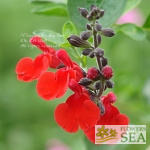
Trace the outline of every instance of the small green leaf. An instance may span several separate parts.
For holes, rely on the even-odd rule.
[[[137,26],[134,24],[126,23],[128,24],[118,25],[118,27],[116,29],[117,32],[121,32],[130,38],[137,41],[143,40],[146,36],[146,35],[145,31],[141,28]]]
[[[56,4],[52,3],[48,5],[47,5],[44,7],[40,8],[36,8],[32,10],[32,13],[44,15],[51,16],[68,16],[67,9],[66,11],[66,6],[63,4]]]
[[[124,11],[126,3],[126,0],[120,0],[122,1],[114,0],[81,0],[68,0],[67,7],[69,15],[74,24],[80,29],[85,29],[85,25],[87,22],[87,20],[80,16],[78,9],[79,7],[83,7],[89,9],[92,4],[97,6],[97,7],[105,10],[105,15],[101,18],[99,22],[105,27],[108,27],[115,23],[120,16],[121,16]]]
[[[65,43],[65,41],[63,35],[60,34],[50,30],[38,30],[32,33],[36,35],[37,35],[43,38],[43,40],[44,38],[46,42],[47,41],[56,45],[56,46],[60,46],[61,44]]]
[[[141,1],[142,0],[127,0],[126,8],[125,9],[125,14],[128,10],[129,11],[137,6]]]
[[[65,38],[67,38],[72,34],[77,34],[76,28],[75,27],[71,21],[67,21],[64,25],[62,29],[62,34],[63,34]]]
[[[150,31],[150,13],[146,20],[143,26],[143,28],[149,29]]]

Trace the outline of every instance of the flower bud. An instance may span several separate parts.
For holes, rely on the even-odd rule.
[[[98,90],[101,88],[101,82],[99,81],[95,83],[94,86],[95,89]]]
[[[83,86],[85,86],[90,85],[93,81],[91,79],[87,78],[84,78],[80,79],[80,81],[78,83]]]
[[[108,62],[107,58],[105,58],[103,57],[101,61],[103,67],[107,65],[108,63]]]
[[[100,48],[96,48],[95,51],[95,55],[98,57],[102,57],[104,54],[104,50],[103,50]]]
[[[103,17],[105,11],[104,10],[100,10],[100,18]]]
[[[114,86],[114,82],[113,82],[109,80],[107,80],[106,83],[105,83],[107,88],[113,88]]]
[[[91,5],[90,10],[91,12],[92,10],[98,8],[94,5]]]
[[[81,15],[85,18],[86,18],[89,13],[88,13],[87,9],[83,8],[79,8],[79,11]]]
[[[92,52],[92,49],[84,49],[82,52],[82,54],[86,56],[89,55],[90,52]]]
[[[116,96],[113,92],[109,92],[106,98],[107,98],[109,103],[114,103],[116,101],[117,97]]]
[[[87,78],[94,80],[92,79],[94,79],[100,74],[98,69],[94,67],[92,67],[88,69],[87,74]]]
[[[96,6],[92,5],[91,6],[90,12],[92,16],[97,17],[98,14],[100,10],[96,7]]]
[[[91,58],[94,58],[95,56],[95,52],[93,51],[92,50],[89,54],[90,59]]]
[[[92,33],[91,31],[83,31],[80,36],[82,40],[87,40],[91,37]]]
[[[89,24],[87,24],[86,27],[88,30],[92,30],[92,26]]]
[[[93,19],[93,16],[90,14],[88,14],[86,18],[90,21],[94,20]]]
[[[96,17],[98,15],[98,11],[96,7],[92,9],[90,13],[91,13],[91,15]]]
[[[96,31],[101,31],[102,27],[99,23],[96,23],[95,26]]]
[[[113,71],[111,67],[107,65],[108,66],[105,66],[102,70],[103,77],[106,79],[110,79],[113,75]]]
[[[105,36],[107,37],[111,37],[115,35],[114,31],[113,30],[109,28],[104,28],[106,29],[101,29],[101,33]]]
[[[101,41],[102,40],[100,35],[98,33],[97,38],[97,44],[100,45]]]
[[[67,39],[72,46],[79,47],[87,48],[91,48],[91,44],[87,41],[83,40],[79,37],[75,35],[72,35],[68,38]]]

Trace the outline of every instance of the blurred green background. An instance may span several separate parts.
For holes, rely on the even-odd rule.
[[[64,17],[48,17],[32,14],[30,10],[34,7],[26,0],[11,0],[7,1],[0,1],[0,150],[48,150],[47,146],[52,139],[57,139],[63,142],[69,146],[71,150],[85,150],[91,146],[80,130],[77,134],[69,134],[62,130],[55,122],[53,118],[53,112],[57,104],[65,100],[68,96],[68,92],[63,99],[48,102],[43,100],[37,96],[35,86],[37,82],[27,83],[17,81],[15,71],[15,66],[19,59],[25,56],[33,57],[40,53],[37,48],[24,47],[20,46],[24,43],[28,45],[25,41],[21,41],[24,33],[28,42],[33,31],[40,29],[50,29],[60,33],[63,25],[68,19]],[[115,105],[117,105],[121,112],[126,114],[130,119],[130,124],[147,125],[147,145],[137,145],[97,146],[91,149],[99,150],[104,148],[109,150],[113,149],[128,150],[132,149],[143,150],[147,149],[150,144],[150,41],[146,40],[142,41],[134,41],[121,34],[117,34],[113,39],[103,39],[102,47],[106,50],[106,55],[109,59],[109,64],[114,68],[114,74],[113,81],[115,82],[115,86],[113,90],[117,94],[118,100]],[[143,0],[138,7],[143,15],[144,19],[148,16],[149,12],[150,1]]]

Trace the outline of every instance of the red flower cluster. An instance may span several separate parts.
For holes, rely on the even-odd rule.
[[[123,114],[120,114],[119,109],[118,111],[117,107],[113,106],[112,103],[114,103],[116,101],[116,97],[114,93],[110,92],[107,96],[103,96],[101,99],[102,103],[104,104],[105,110],[105,114],[101,116],[100,117],[100,118],[96,125],[127,125],[129,124],[129,120],[127,116]],[[87,137],[91,142],[95,143],[95,126],[87,130],[84,130],[84,132]]]
[[[124,115],[119,113],[118,109],[111,104],[117,100],[114,94],[110,92],[107,96],[103,96],[100,101],[102,102],[105,108],[105,114],[101,116],[101,111],[99,107],[91,100],[90,96],[85,87],[78,84],[78,83],[84,76],[82,71],[80,67],[74,62],[70,58],[68,54],[65,50],[61,49],[56,51],[56,50],[48,46],[44,43],[40,37],[36,36],[31,38],[30,42],[44,52],[37,56],[34,60],[28,57],[21,59],[18,63],[16,67],[16,72],[19,80],[28,82],[34,80],[38,80],[36,88],[39,96],[46,100],[51,100],[62,97],[65,93],[68,87],[75,93],[67,98],[65,103],[60,104],[56,107],[54,115],[56,121],[65,131],[70,132],[77,132],[80,127],[89,139],[90,141],[94,142],[94,127],[96,124],[111,125],[116,125],[121,124],[125,125],[129,122],[128,118]],[[88,70],[87,76],[91,79],[93,79],[97,77],[99,73],[97,69],[92,68]],[[103,70],[103,74],[104,74],[106,78],[110,78],[112,75],[112,70],[108,67]],[[58,69],[54,72],[48,71],[49,67],[50,68]]]
[[[100,111],[98,107],[91,101],[89,96],[87,92],[82,89],[82,88],[76,81],[72,79],[69,85],[70,89],[74,91],[75,93],[68,98],[66,102],[58,105],[55,111],[55,119],[58,124],[65,130],[68,132],[74,132],[78,131],[79,127],[83,130],[86,130],[92,127],[96,124],[100,117]]]
[[[28,82],[34,80],[38,80],[37,85],[37,91],[39,96],[47,100],[53,100],[51,99],[62,97],[67,89],[69,82],[70,79],[74,79],[78,82],[83,76],[83,74],[81,69],[76,63],[72,61],[65,50],[61,49],[57,51],[54,49],[48,46],[44,43],[40,37],[36,36],[32,38],[31,37],[30,41],[33,45],[37,46],[39,49],[43,51],[43,54],[38,55],[33,61],[32,58],[26,57],[21,59],[18,63],[16,67],[16,72],[19,80],[22,80]],[[65,66],[62,68],[58,69],[55,73],[53,72],[47,72],[48,68],[52,68],[56,69],[60,67],[58,66]]]
[[[57,58],[55,54],[56,52],[53,48],[49,47],[44,43],[40,37],[36,36],[32,38],[31,37],[30,41],[33,45],[37,46],[39,49],[43,51],[43,54],[38,55],[34,60],[32,58],[28,57],[22,58],[18,63],[16,67],[16,72],[18,76],[18,80],[22,80],[28,82],[39,78],[49,67],[53,68],[57,68],[61,63],[61,61]]]

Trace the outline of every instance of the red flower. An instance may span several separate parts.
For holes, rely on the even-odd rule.
[[[96,67],[92,67],[88,69],[87,74],[87,78],[92,79],[92,80],[96,78],[100,73],[99,73],[98,69],[94,68]]]
[[[70,82],[69,86],[75,93],[69,97],[65,103],[59,104],[55,110],[55,119],[58,124],[65,130],[68,132],[77,132],[79,128],[79,127],[84,130],[85,130],[92,127],[96,124],[99,119],[100,115],[100,110],[90,99],[87,93],[83,91],[81,86],[74,80],[72,79]]]
[[[127,125],[129,124],[129,120],[127,116],[123,114],[120,114],[119,110],[114,106],[110,103],[113,103],[115,100],[116,97],[112,92],[110,93],[106,96],[102,97],[102,101],[104,105],[105,109],[105,114],[102,116],[100,118],[96,125]],[[86,130],[84,130],[84,132],[87,137],[91,142],[95,143],[95,126],[90,129]]]
[[[105,66],[102,70],[103,75],[105,79],[110,79],[113,75],[113,71],[111,67],[107,65],[108,66]]]
[[[61,63],[59,59],[55,56],[56,51],[52,48],[47,46],[42,40],[40,37],[36,36],[32,38],[31,37],[30,41],[33,45],[37,46],[39,49],[43,51],[43,54],[38,55],[34,60],[32,58],[26,57],[21,59],[17,64],[16,68],[16,72],[18,76],[18,80],[28,81],[28,82],[39,78],[48,68],[49,67],[53,68],[57,68]]]
[[[58,57],[61,61],[66,67],[60,69],[55,73],[51,72],[47,72],[42,75],[39,79],[37,85],[37,91],[39,96],[47,100],[51,100],[55,98],[59,98],[63,96],[67,90],[70,79],[76,79],[76,81],[79,81],[83,76],[82,72],[80,68],[76,63],[72,62],[70,58],[65,50],[58,50],[56,53],[57,59]]]

